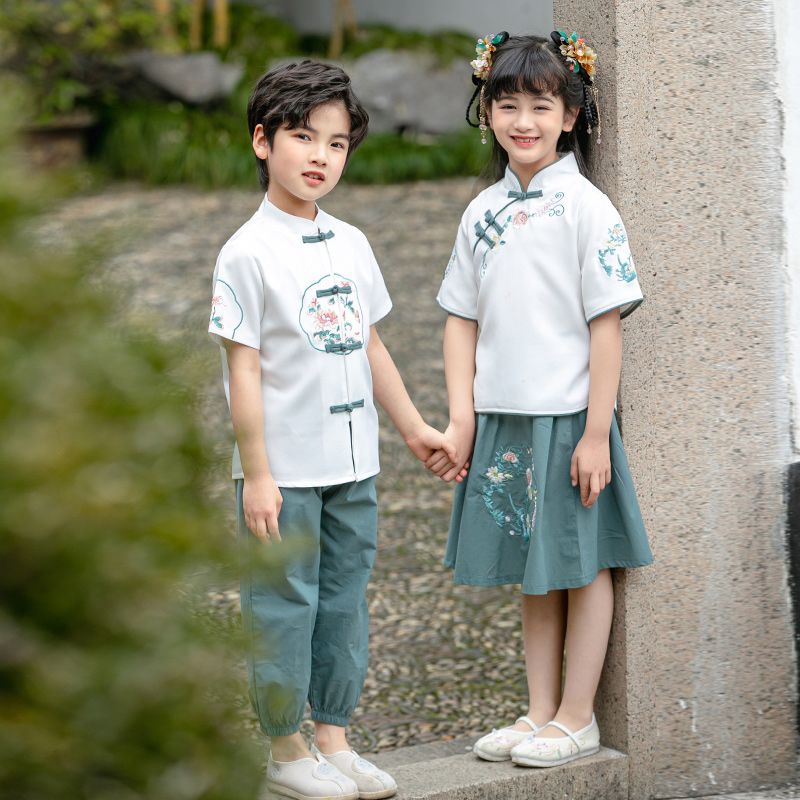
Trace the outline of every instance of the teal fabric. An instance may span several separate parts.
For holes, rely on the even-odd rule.
[[[283,542],[304,542],[303,555],[292,559],[281,576],[258,574],[252,548],[269,547],[251,534],[244,521],[242,498],[243,480],[236,480],[238,534],[242,559],[241,600],[245,631],[249,641],[248,662],[251,700],[265,734],[272,736],[290,735],[299,729],[308,699],[313,719],[346,727],[356,706],[366,676],[368,653],[368,614],[366,591],[376,552],[377,532],[377,507],[375,477],[360,481],[319,488],[281,488],[283,503],[278,521]]]
[[[612,567],[640,567],[653,561],[616,418],[612,422],[610,437],[612,480],[590,510],[582,506],[578,487],[571,487],[570,458],[585,429],[586,410],[575,414],[553,417],[498,414],[477,414],[476,442],[467,478],[456,489],[444,565],[453,569],[455,583],[483,586],[520,583],[525,594],[543,594],[556,589],[577,588],[591,583],[601,569]]]

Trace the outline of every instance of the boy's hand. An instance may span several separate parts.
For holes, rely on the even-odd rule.
[[[245,478],[243,490],[243,502],[245,522],[250,531],[259,539],[267,543],[281,541],[278,524],[278,519],[283,500],[280,490],[271,475],[261,478],[249,479]]]
[[[426,467],[443,480],[448,482],[454,480],[461,483],[466,475],[474,442],[475,427],[474,418],[464,422],[451,422],[444,434],[445,441],[454,446],[455,450],[455,457],[451,456],[448,452],[441,450],[433,454],[426,462]]]
[[[411,451],[420,461],[425,462],[437,451],[444,451],[450,459],[455,458],[455,447],[451,442],[447,441],[441,432],[426,424],[423,424],[404,440]]]
[[[583,436],[578,443],[572,457],[570,471],[571,482],[573,487],[580,485],[580,493],[582,505],[587,508],[592,508],[600,493],[611,481],[611,472],[609,442],[608,437],[600,438]]]

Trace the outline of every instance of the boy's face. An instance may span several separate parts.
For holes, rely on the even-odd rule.
[[[252,145],[258,157],[266,159],[269,175],[268,196],[273,203],[283,210],[296,215],[314,218],[316,201],[331,191],[337,184],[345,166],[349,145],[350,118],[342,102],[334,102],[317,106],[309,116],[307,127],[293,128],[282,127],[276,131],[272,145],[268,145],[261,125],[256,126]]]

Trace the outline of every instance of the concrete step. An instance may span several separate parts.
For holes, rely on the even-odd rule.
[[[558,767],[539,769],[519,767],[509,762],[492,763],[480,760],[466,750],[470,743],[466,740],[420,745],[365,756],[394,776],[400,788],[396,800],[528,800],[533,797],[555,800],[628,800],[628,756],[604,747],[595,755]]]

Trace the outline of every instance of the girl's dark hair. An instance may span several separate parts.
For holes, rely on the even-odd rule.
[[[349,76],[338,66],[307,60],[281,65],[270,70],[259,79],[249,99],[247,111],[248,123],[251,140],[258,123],[263,126],[267,142],[272,146],[276,131],[284,126],[291,129],[308,125],[310,114],[319,106],[327,103],[342,101],[350,119],[348,159],[367,134],[369,117],[367,112],[353,92]],[[266,160],[256,157],[259,178],[262,189],[267,190],[269,178]]]
[[[582,175],[587,175],[586,160],[590,136],[588,132],[584,96],[584,80],[569,68],[566,61],[551,39],[532,35],[510,37],[493,54],[492,67],[484,86],[484,101],[489,112],[491,102],[506,94],[526,92],[536,95],[548,93],[561,98],[568,110],[581,109],[571,132],[562,132],[557,144],[557,152],[573,152]],[[485,177],[493,181],[501,180],[508,164],[508,154],[492,136],[492,155],[485,171]]]

